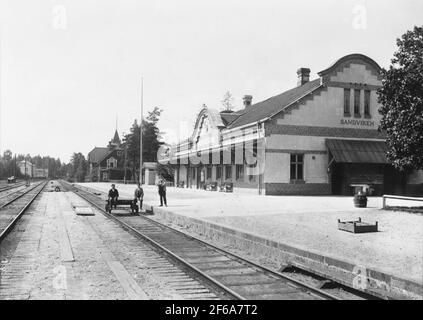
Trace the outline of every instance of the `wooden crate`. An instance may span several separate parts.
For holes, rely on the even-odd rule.
[[[339,218],[338,221],[338,229],[344,231],[355,233],[378,232],[378,223],[377,221],[373,224],[362,222],[361,218],[360,217],[358,221],[347,221],[341,222]]]

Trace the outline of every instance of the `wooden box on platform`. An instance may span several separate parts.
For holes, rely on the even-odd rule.
[[[361,221],[360,217],[358,221],[347,221],[341,222],[339,218],[338,221],[338,229],[344,231],[355,233],[378,232],[378,223],[376,220],[375,224],[366,223]]]

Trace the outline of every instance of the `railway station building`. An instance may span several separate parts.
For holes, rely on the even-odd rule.
[[[340,58],[324,70],[319,71],[316,79],[310,80],[310,68],[298,68],[297,73],[297,85],[291,89],[260,102],[254,103],[250,94],[243,97],[243,109],[232,112],[220,112],[215,109],[204,106],[197,117],[193,131],[189,138],[167,149],[161,157],[162,161],[169,161],[175,170],[175,183],[179,186],[202,189],[211,184],[232,183],[235,192],[243,190],[266,195],[352,195],[357,186],[370,186],[375,195],[390,194],[423,195],[423,171],[401,173],[388,164],[385,156],[386,148],[384,134],[378,131],[380,119],[377,91],[381,86],[380,67],[373,59],[362,54],[351,54]]]

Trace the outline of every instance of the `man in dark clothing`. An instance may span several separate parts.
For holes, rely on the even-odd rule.
[[[160,180],[158,186],[158,191],[160,198],[160,206],[163,206],[163,201],[164,203],[167,208],[166,191],[166,186],[164,181],[162,180]]]
[[[140,205],[140,210],[142,209],[143,199],[144,194],[143,190],[141,186],[141,183],[138,183],[138,185],[136,189],[135,188],[134,197],[134,202],[136,205],[136,203],[139,199]]]
[[[116,201],[118,200],[119,194],[117,189],[115,189],[115,184],[112,184],[108,194],[108,199],[111,206],[112,207],[114,206],[116,209]]]

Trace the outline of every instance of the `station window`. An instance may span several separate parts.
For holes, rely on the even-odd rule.
[[[304,162],[304,155],[302,154],[291,154],[290,161],[290,179],[293,180],[303,180],[304,178],[303,174]]]
[[[244,177],[244,166],[242,165],[236,165],[236,180],[242,180]]]
[[[344,90],[344,116],[350,116],[350,89],[346,88]]]
[[[225,171],[225,178],[227,179],[231,179],[232,175],[232,167],[230,166],[226,166]]]
[[[355,89],[354,92],[354,116],[359,117],[360,117],[360,91],[359,89]]]
[[[208,179],[212,178],[212,167],[210,166],[207,167],[206,178]]]
[[[370,117],[370,101],[371,91],[369,90],[365,90],[364,93],[364,113],[365,117]]]
[[[222,175],[222,168],[221,166],[217,166],[216,169],[216,179],[220,179]]]

